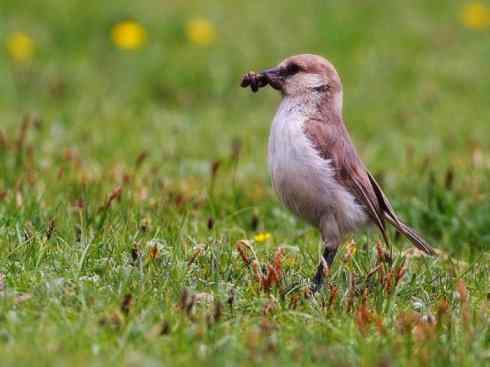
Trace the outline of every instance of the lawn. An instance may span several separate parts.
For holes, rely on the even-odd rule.
[[[186,365],[481,366],[490,364],[490,100],[490,1],[311,1],[307,3],[278,1],[127,1],[2,0],[0,14],[0,347],[0,366],[127,366]],[[344,82],[344,115],[361,156],[382,185],[399,214],[431,241],[441,255],[431,259],[411,250],[409,242],[390,231],[392,250],[381,245],[376,231],[358,233],[344,243],[321,293],[313,297],[307,290],[319,258],[319,233],[296,219],[280,205],[271,188],[266,165],[267,134],[280,96],[271,89],[254,94],[238,87],[242,73],[272,66],[288,55],[307,52],[323,54],[335,64]]]

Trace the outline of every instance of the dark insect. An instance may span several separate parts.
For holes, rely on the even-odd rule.
[[[249,85],[254,93],[258,91],[260,87],[261,88],[267,85],[268,83],[266,77],[261,73],[255,73],[254,71],[250,71],[242,77],[241,83],[241,87],[246,88],[247,88]]]

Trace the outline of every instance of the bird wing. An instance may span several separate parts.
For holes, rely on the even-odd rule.
[[[418,233],[412,228],[407,225],[399,219],[391,205],[391,204],[372,175],[366,170],[370,183],[374,190],[383,213],[384,218],[392,224],[398,232],[404,235],[412,242],[415,247],[429,255],[435,256],[436,253],[429,243]]]
[[[341,118],[334,115],[330,115],[327,123],[324,119],[310,119],[304,123],[304,132],[321,157],[329,161],[331,166],[335,169],[335,177],[339,185],[347,189],[364,208],[371,219],[379,229],[386,244],[389,243],[386,231],[385,220],[392,224],[398,232],[404,235],[418,248],[428,254],[435,254],[430,245],[414,230],[401,221],[396,214],[391,204],[372,175],[368,171],[360,159],[351,140],[348,132]]]

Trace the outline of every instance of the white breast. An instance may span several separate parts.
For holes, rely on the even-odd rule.
[[[281,103],[274,118],[269,139],[268,158],[269,169],[272,179],[274,189],[283,203],[298,216],[314,225],[318,226],[322,217],[328,214],[334,214],[342,231],[351,231],[366,220],[365,212],[355,201],[353,196],[339,185],[334,177],[335,173],[329,161],[321,158],[303,131],[303,124],[311,114],[310,107],[301,100],[285,97]]]

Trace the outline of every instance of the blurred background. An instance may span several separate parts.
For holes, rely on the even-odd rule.
[[[196,177],[198,183],[209,175],[210,162],[227,158],[233,150],[241,149],[237,178],[246,191],[266,191],[260,198],[273,199],[268,183],[265,160],[268,129],[280,97],[274,90],[263,90],[255,95],[239,87],[240,76],[245,72],[272,66],[291,54],[314,53],[328,57],[336,66],[344,81],[344,112],[348,126],[364,159],[390,192],[403,190],[411,197],[418,198],[421,183],[459,180],[461,192],[483,205],[488,196],[480,191],[490,166],[490,82],[490,3],[486,1],[369,1],[363,0],[291,2],[279,1],[128,1],[0,0],[0,40],[2,44],[0,63],[0,136],[5,140],[16,138],[23,121],[30,121],[37,131],[30,136],[33,159],[41,176],[52,170],[57,161],[77,157],[82,161],[85,176],[96,182],[107,172],[131,165],[142,155],[167,178]],[[7,190],[16,180],[3,178],[2,189]],[[54,174],[44,182],[48,185],[56,179]],[[7,173],[10,166],[4,162],[3,169]],[[250,182],[261,188],[247,188]]]
[[[490,0],[353,0],[269,1],[195,0],[0,0],[0,365],[7,366],[195,365],[266,365],[415,366],[483,365],[489,360],[488,303],[488,252],[490,241]],[[280,96],[269,87],[255,94],[238,86],[243,73],[270,67],[297,53],[314,53],[327,57],[336,67],[344,82],[344,116],[358,151],[402,217],[426,237],[442,255],[435,260],[417,256],[408,242],[391,232],[395,262],[375,245],[380,235],[362,232],[346,240],[329,276],[328,287],[318,300],[310,302],[306,287],[319,262],[319,232],[299,221],[280,205],[271,187],[266,166],[267,136]]]

